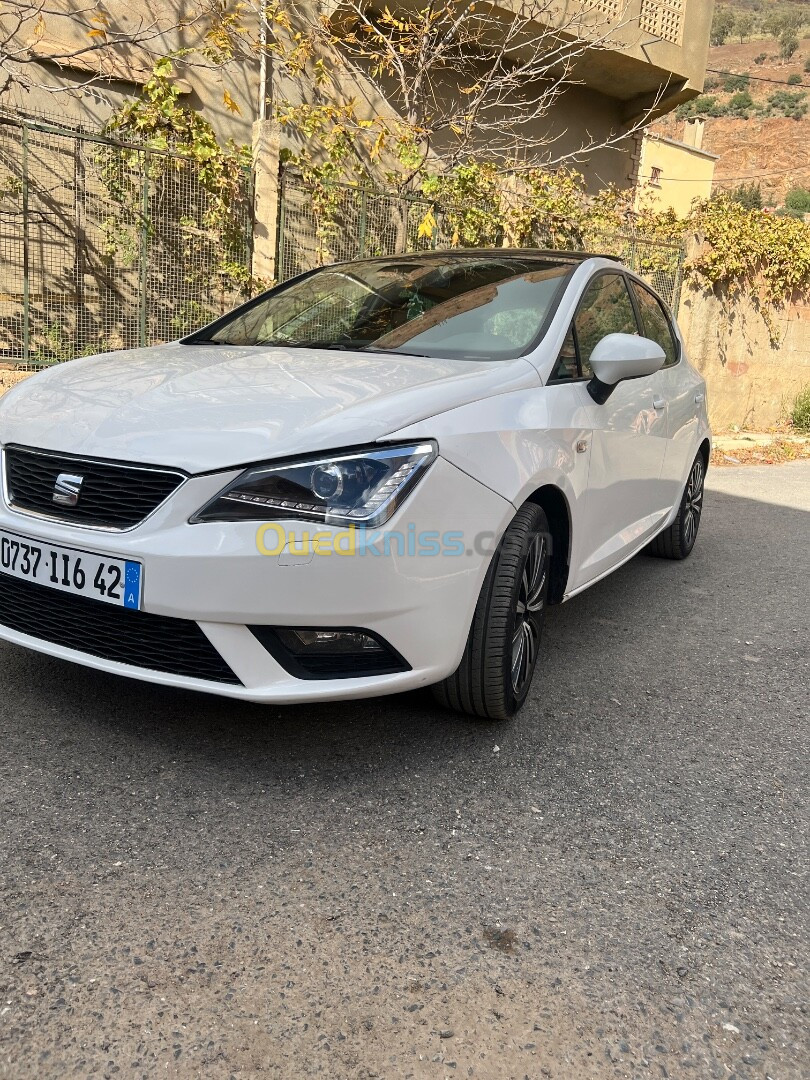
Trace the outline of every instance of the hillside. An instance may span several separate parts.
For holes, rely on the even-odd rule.
[[[764,205],[782,206],[786,192],[797,186],[810,188],[810,69],[810,38],[803,37],[795,54],[787,61],[780,59],[778,41],[760,37],[743,43],[730,41],[710,49],[705,92],[701,97],[657,124],[653,129],[674,138],[681,138],[686,113],[705,118],[703,148],[718,155],[715,176],[718,188],[728,188],[751,182],[760,183]],[[748,77],[747,83],[715,72],[729,72]]]

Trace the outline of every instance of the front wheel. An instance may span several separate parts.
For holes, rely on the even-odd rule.
[[[513,716],[527,697],[537,663],[548,595],[551,553],[548,523],[544,511],[533,504],[525,504],[512,520],[491,562],[478,601],[463,658],[456,672],[434,687],[434,695],[441,704],[452,709],[491,720],[503,720]]]
[[[655,538],[647,547],[647,551],[650,555],[679,560],[685,559],[691,552],[695,543],[701,519],[703,507],[705,472],[705,463],[702,453],[698,454],[692,466],[676,517],[672,524]]]

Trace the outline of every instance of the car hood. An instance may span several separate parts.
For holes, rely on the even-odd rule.
[[[193,473],[239,465],[252,461],[373,442],[413,422],[487,396],[539,384],[537,372],[527,361],[486,362],[305,349],[172,344],[83,358],[57,365],[19,384],[0,400],[0,441],[77,454],[179,467]]]

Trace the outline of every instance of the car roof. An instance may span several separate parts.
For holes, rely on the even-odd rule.
[[[503,257],[535,257],[554,259],[559,261],[582,262],[592,259],[606,259],[621,264],[621,259],[616,256],[598,252],[576,251],[556,249],[530,248],[454,248],[434,248],[428,251],[406,252],[389,255],[374,256],[368,261],[387,260],[385,261],[412,260],[418,258],[427,258],[444,255],[478,257],[492,256]],[[347,261],[366,261],[365,259]]]

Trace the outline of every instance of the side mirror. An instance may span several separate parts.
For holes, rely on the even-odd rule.
[[[613,333],[607,335],[599,341],[591,353],[590,362],[594,375],[586,386],[593,400],[599,404],[606,402],[619,382],[628,379],[639,378],[653,374],[663,366],[666,358],[664,351],[656,342],[648,338],[630,334]]]

